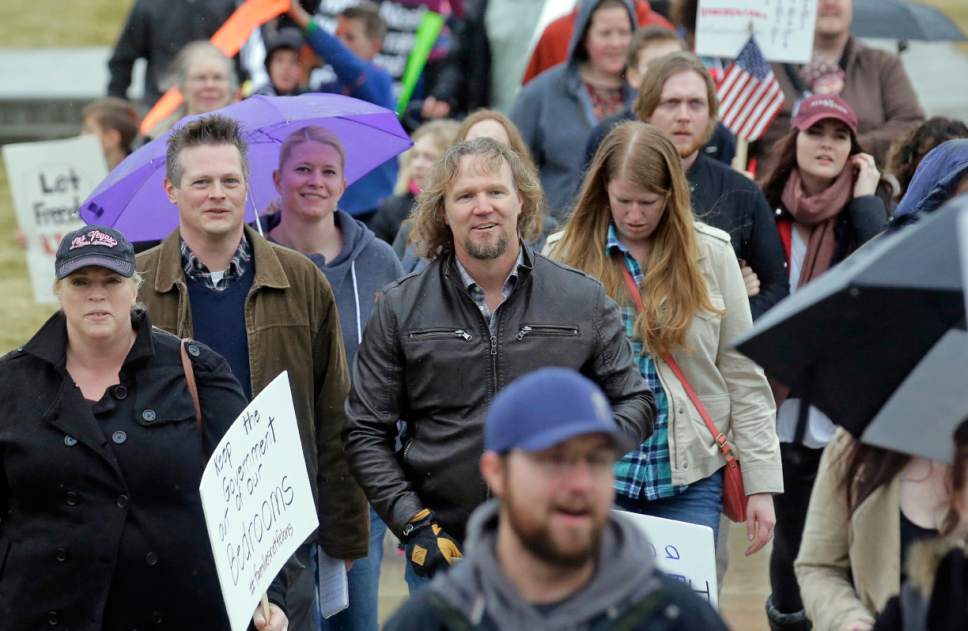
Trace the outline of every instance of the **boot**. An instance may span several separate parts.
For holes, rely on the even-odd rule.
[[[772,595],[766,600],[766,611],[769,624],[771,631],[810,631],[812,626],[803,609],[793,613],[784,613],[779,611],[774,605]]]

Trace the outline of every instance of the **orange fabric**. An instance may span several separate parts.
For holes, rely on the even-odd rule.
[[[229,57],[235,56],[249,37],[254,29],[287,11],[290,6],[290,0],[246,0],[213,35],[209,41]],[[140,132],[145,135],[160,122],[172,114],[183,103],[183,96],[177,88],[173,87],[165,93],[142,120]]]
[[[522,81],[523,86],[543,71],[567,60],[568,50],[578,13],[579,7],[577,6],[572,12],[553,21],[546,27],[534,49]],[[673,25],[660,14],[652,10],[649,2],[642,0],[636,0],[635,6],[639,26],[658,25],[674,30]]]

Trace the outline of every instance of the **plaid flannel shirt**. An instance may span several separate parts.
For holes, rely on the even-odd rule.
[[[180,240],[181,257],[184,271],[187,277],[199,282],[206,287],[218,291],[224,291],[230,284],[244,275],[247,265],[251,260],[250,245],[243,234],[238,248],[221,278],[216,282],[213,278],[212,273],[197,257],[183,239]]]
[[[684,491],[688,486],[676,486],[671,483],[671,467],[668,440],[668,400],[659,378],[654,360],[649,354],[643,352],[643,343],[634,336],[634,325],[637,314],[634,307],[620,305],[619,309],[641,373],[654,394],[657,411],[653,434],[636,449],[624,455],[614,467],[616,492],[632,499],[656,500],[674,496]],[[626,265],[637,284],[641,285],[645,275],[638,263],[619,240],[614,225],[610,224],[605,245],[606,255],[611,256],[616,251],[620,252]]]
[[[484,291],[469,274],[455,255],[454,260],[464,286],[479,309],[488,325],[491,336],[496,335],[496,322],[493,316],[500,304],[493,312],[487,304]],[[519,254],[515,264],[501,289],[502,302],[507,299],[516,284],[518,277],[518,269],[523,263],[523,251],[519,250]]]

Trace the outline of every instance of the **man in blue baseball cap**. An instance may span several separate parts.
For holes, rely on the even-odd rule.
[[[465,558],[410,599],[384,628],[393,631],[477,628],[482,629],[648,629],[661,622],[661,629],[727,629],[712,608],[688,587],[657,572],[645,535],[622,515],[611,510],[614,494],[612,468],[617,458],[632,446],[629,436],[615,425],[607,398],[594,383],[571,369],[545,368],[521,377],[498,394],[486,415],[485,448],[479,467],[494,498],[477,509],[469,520]],[[436,553],[441,543],[427,540],[428,553]]]

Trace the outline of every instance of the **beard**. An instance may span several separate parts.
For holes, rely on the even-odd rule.
[[[466,252],[475,259],[484,260],[491,260],[496,259],[503,255],[507,250],[509,244],[509,240],[506,234],[502,232],[495,243],[478,243],[468,236],[464,241],[463,245]]]
[[[513,497],[513,492],[509,489],[504,499],[505,513],[510,527],[524,548],[537,558],[548,565],[565,570],[581,568],[596,557],[601,545],[605,520],[595,524],[583,545],[579,544],[564,550],[555,540],[546,521],[542,523],[530,517],[527,510],[521,510],[516,507]]]

